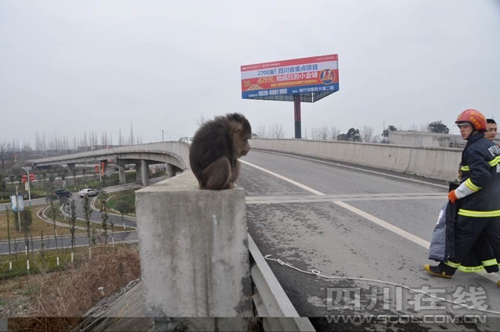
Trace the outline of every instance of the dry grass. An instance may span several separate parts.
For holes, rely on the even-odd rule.
[[[139,254],[136,248],[112,247],[107,247],[100,253],[94,253],[91,261],[83,261],[79,267],[60,272],[57,276],[42,275],[35,279],[36,286],[39,291],[33,310],[32,315],[50,317],[78,317],[82,315],[104,297],[107,297],[140,276],[140,267]],[[99,287],[103,287],[104,295],[99,292]]]
[[[75,263],[73,267],[61,272],[47,273],[15,279],[19,279],[17,285],[11,281],[6,291],[0,295],[7,297],[8,290],[16,290],[16,287],[20,287],[23,294],[29,298],[29,307],[26,313],[29,317],[9,320],[9,328],[16,331],[67,331],[81,321],[80,317],[102,299],[109,296],[140,276],[140,264],[137,246],[128,246],[106,247],[94,248],[91,261],[83,259]],[[103,287],[104,295],[99,291],[99,287]]]
[[[54,230],[53,225],[45,222],[39,218],[38,219],[37,213],[42,207],[33,207],[32,213],[33,221],[27,236],[39,237],[42,231],[45,237],[48,236],[53,236]],[[24,238],[24,233],[19,232],[15,227],[14,217],[11,212],[9,215],[9,223],[10,235],[12,242],[16,238],[22,241]],[[5,211],[0,211],[0,240],[8,240],[7,227],[7,219]],[[69,228],[65,227],[57,227],[57,231],[58,235],[69,235],[70,233]],[[80,233],[85,231],[80,230],[76,230],[76,233]]]

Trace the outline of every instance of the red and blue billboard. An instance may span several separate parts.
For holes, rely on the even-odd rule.
[[[241,77],[242,99],[251,99],[293,101],[294,97],[301,96],[300,100],[306,102],[314,102],[323,98],[339,90],[338,58],[337,54],[328,55],[272,62],[241,66]]]

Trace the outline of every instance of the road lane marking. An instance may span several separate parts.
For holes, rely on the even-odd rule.
[[[430,242],[420,238],[402,229],[354,207],[341,201],[333,200],[332,202],[386,229],[401,236],[402,237],[426,249],[429,249]],[[302,184],[283,176],[258,166],[246,161],[240,160],[241,162],[288,182],[317,195],[326,195],[321,192]],[[492,275],[482,271],[478,272],[478,274],[496,283],[498,280],[498,274]]]
[[[335,200],[340,201],[346,202],[355,201],[386,201],[409,200],[444,200],[442,195],[440,196],[421,195],[415,196],[398,196],[376,197],[340,197],[334,198],[324,195],[326,196],[318,196],[319,198],[301,198],[300,196],[296,198],[279,198],[264,196],[252,196],[246,197],[246,205],[262,205],[281,204],[304,203],[310,203],[331,202]]]
[[[338,200],[332,200],[331,202],[344,208],[382,227],[407,239],[427,249],[429,248],[430,242],[424,240],[400,228],[382,220],[374,216],[356,208],[346,203],[342,202]],[[326,195],[321,192],[302,184],[288,178],[275,173],[245,161],[242,162],[258,169],[272,175],[276,176],[281,179],[288,182],[298,186],[303,189],[317,195]]]
[[[407,181],[429,185],[448,189],[448,185],[440,184],[429,182],[423,180],[419,180],[391,174],[362,168],[358,167],[345,165],[338,163],[334,162],[330,162],[318,159],[296,155],[284,153],[277,152],[268,150],[260,150],[268,153],[300,159],[331,165],[343,168],[350,169],[383,176],[390,177]],[[245,162],[241,158],[240,161]],[[370,167],[369,165],[365,167]]]
[[[357,201],[390,200],[426,199],[437,199],[444,200],[445,196],[441,193],[377,193],[375,194],[339,194],[317,195],[275,195],[253,196],[246,196],[245,200],[247,204],[276,204],[297,203],[320,202],[327,202],[336,200],[339,201]]]
[[[332,203],[334,203],[370,221],[407,239],[427,249],[429,248],[430,242],[424,240],[404,230],[393,225],[374,216],[367,213],[348,204],[337,200]]]
[[[267,173],[281,179],[297,186],[305,190],[315,194],[318,195],[325,195],[325,194],[321,192],[306,186],[295,181],[268,170],[248,162],[240,159],[241,162]]]

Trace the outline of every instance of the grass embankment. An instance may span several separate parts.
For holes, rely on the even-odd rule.
[[[44,221],[37,216],[37,212],[41,209],[45,209],[47,207],[46,205],[41,207],[32,207],[32,223],[29,229],[28,234],[28,238],[35,237],[40,237],[43,232],[43,237],[48,236],[53,236],[54,232],[54,226]],[[19,241],[24,241],[25,236],[24,232],[19,232],[17,228],[16,230],[13,212],[9,210],[9,228],[11,241],[14,241],[16,239]],[[0,241],[8,240],[7,221],[7,217],[5,209],[4,211],[0,211]],[[69,235],[70,233],[69,228],[63,227],[57,227],[57,235]],[[47,216],[49,215],[47,212]]]
[[[14,317],[27,316],[13,321],[9,320],[9,327],[15,330],[35,330],[56,331],[69,330],[77,324],[83,314],[96,305],[99,300],[109,296],[140,276],[140,265],[137,245],[118,245],[114,247],[108,246],[92,246],[92,257],[89,258],[87,247],[75,249],[73,264],[66,252],[60,256],[60,267],[51,269],[55,255],[64,250],[46,252],[43,259],[40,252],[35,257],[31,257],[30,265],[36,266],[37,270],[33,267],[27,275],[8,280],[0,277],[0,317]],[[54,317],[52,322],[38,317]],[[74,319],[57,319],[55,318],[74,317]]]
[[[116,203],[121,200],[127,202],[131,208],[131,211],[124,216],[131,216],[135,217],[135,191],[138,189],[130,189],[125,191],[113,193],[109,193],[108,196],[109,197],[107,201],[108,213],[111,213],[121,215],[121,213],[114,209]],[[95,203],[95,208],[100,209],[101,207],[101,202],[98,198]]]

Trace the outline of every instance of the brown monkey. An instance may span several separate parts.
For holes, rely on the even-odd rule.
[[[219,116],[212,120],[205,122],[197,131],[194,136],[190,149],[190,161],[191,169],[198,180],[201,189],[220,190],[234,188],[234,184],[238,179],[240,168],[240,164],[237,159],[247,154],[250,149],[249,141],[252,133],[250,124],[243,114],[235,113]]]

